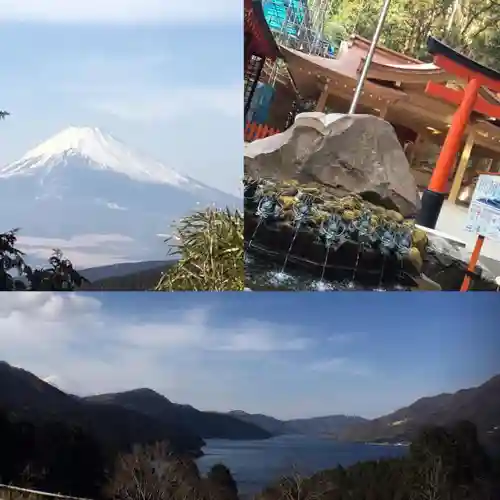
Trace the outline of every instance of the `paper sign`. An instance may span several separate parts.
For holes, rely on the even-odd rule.
[[[477,184],[474,191],[468,214],[468,219],[465,229],[469,231],[493,240],[500,241],[500,176],[483,174],[479,176]]]

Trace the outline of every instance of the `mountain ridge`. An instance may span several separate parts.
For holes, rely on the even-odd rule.
[[[18,160],[7,165],[0,169],[0,178],[6,178],[18,175],[30,175],[39,169],[53,169],[55,162],[65,155],[78,154],[91,160],[102,168],[108,168],[141,182],[163,183],[179,185],[194,182],[198,186],[198,182],[186,175],[182,175],[174,169],[166,166],[157,161],[140,155],[110,134],[96,127],[80,127],[70,126],[57,133],[28,151]]]
[[[420,428],[432,425],[450,426],[461,420],[469,420],[477,426],[479,434],[485,442],[500,444],[500,373],[477,386],[458,390],[453,393],[443,393],[433,396],[422,397],[407,406],[373,419],[343,415],[337,415],[287,420],[281,420],[262,414],[252,414],[239,410],[228,412],[238,418],[252,422],[278,435],[294,433],[307,435],[314,434],[330,435],[332,438],[348,442],[390,442],[397,443],[411,441]]]
[[[54,247],[61,248],[76,268],[97,267],[122,262],[156,261],[165,259],[168,252],[164,239],[172,232],[171,225],[190,213],[211,207],[224,208],[237,208],[242,203],[238,198],[201,182],[136,152],[130,147],[97,129],[88,127],[84,129],[72,128],[62,131],[29,151],[20,159],[0,169],[0,233],[16,227],[21,228],[20,243],[27,254],[44,255],[35,264],[41,264]],[[101,241],[104,236],[113,236],[109,240]],[[101,239],[98,243],[91,243],[96,237]]]
[[[168,440],[176,450],[182,453],[199,455],[204,442],[200,436],[188,431],[181,425],[171,425],[168,429],[154,419],[139,413],[113,405],[106,408],[99,405],[87,404],[81,398],[64,392],[50,383],[45,382],[28,371],[21,368],[14,367],[0,360],[0,381],[2,388],[0,392],[0,409],[19,420],[37,421],[61,421],[82,427],[110,446],[120,449],[129,447],[136,443],[149,443],[161,440]]]
[[[347,426],[366,421],[368,420],[358,416],[352,416],[339,414],[335,415],[329,415],[317,417],[283,420],[263,414],[253,414],[238,410],[234,410],[228,413],[245,421],[251,422],[275,434],[331,435],[335,435]]]
[[[382,441],[387,442],[410,441],[420,427],[431,425],[438,425],[447,426],[461,420],[469,420],[477,426],[479,435],[486,441],[495,440],[500,440],[500,373],[477,386],[459,390],[453,393],[443,393],[433,396],[427,396],[420,398],[411,404],[385,415],[345,429],[338,437],[344,441]]]
[[[201,411],[189,405],[174,403],[156,391],[146,388],[114,393],[102,394],[85,397],[86,401],[102,404],[114,404],[143,413],[167,424],[176,421],[180,421],[190,430],[198,433],[205,439],[215,438],[236,439],[265,439],[271,437],[271,433],[254,424],[247,422],[243,422],[238,419],[223,413],[207,411]]]
[[[164,269],[176,263],[177,261],[173,259],[169,260],[147,261],[117,263],[104,266],[98,266],[90,268],[79,269],[78,272],[91,282],[111,278],[118,278],[133,274],[160,268]]]
[[[92,430],[96,435],[122,445],[130,442],[132,435],[141,440],[173,438],[181,449],[200,450],[204,443],[202,438],[251,439],[263,439],[282,434],[328,435],[341,441],[358,442],[395,442],[410,441],[421,428],[431,425],[448,427],[462,420],[471,421],[476,425],[480,439],[500,446],[500,375],[496,375],[478,386],[421,398],[410,405],[372,420],[346,415],[334,415],[310,418],[283,420],[261,414],[251,414],[237,409],[227,413],[198,410],[190,405],[176,403],[150,388],[141,388],[115,393],[99,394],[83,397],[68,394],[24,369],[11,366],[6,362],[0,360],[0,407],[20,417],[26,416],[37,419],[60,419],[80,424]]]

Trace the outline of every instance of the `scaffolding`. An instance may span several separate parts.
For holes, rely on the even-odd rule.
[[[338,47],[335,41],[329,40],[325,35],[325,27],[331,16],[331,0],[263,0],[262,2],[265,18],[278,44],[309,54],[323,57],[334,58]],[[274,87],[277,80],[288,80],[288,75],[283,61],[278,60],[273,63],[268,63],[264,69],[267,82]]]
[[[336,47],[324,34],[324,28],[331,15],[331,0],[263,0],[263,9],[266,20],[277,42],[287,47],[299,50],[305,53],[325,57],[334,57]]]
[[[297,50],[307,54],[330,58],[335,58],[341,40],[330,40],[325,33],[325,27],[331,18],[331,0],[261,0],[265,19],[277,43],[285,47]],[[244,110],[248,120],[264,123],[275,93],[279,87],[291,87],[291,82],[285,63],[278,58],[275,62],[266,61],[263,68],[261,81],[256,89],[252,104],[249,110]],[[296,100],[292,105],[288,122],[292,123],[296,112],[300,112],[304,106]],[[300,101],[303,99],[297,96]]]

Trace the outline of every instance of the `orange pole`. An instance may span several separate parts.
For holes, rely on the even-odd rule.
[[[475,78],[470,80],[465,89],[462,101],[453,117],[451,125],[444,143],[429,184],[428,189],[438,193],[445,193],[447,183],[455,161],[456,154],[460,148],[462,138],[467,127],[470,117],[475,105],[481,85],[478,79]]]
[[[477,264],[482,247],[485,239],[483,235],[478,235],[471,257],[469,263],[467,273],[464,278],[460,291],[464,292],[468,291],[471,281],[471,276],[468,274],[474,272]]]

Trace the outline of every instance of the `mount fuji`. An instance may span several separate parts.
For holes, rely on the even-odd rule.
[[[19,241],[22,249],[39,260],[45,260],[53,248],[60,248],[77,268],[98,266],[126,262],[165,259],[167,250],[163,241],[171,229],[174,221],[194,210],[211,206],[237,208],[242,204],[238,198],[206,185],[159,162],[137,153],[120,141],[96,128],[86,127],[69,127],[28,152],[20,159],[0,169],[0,233],[17,227],[21,229]]]

